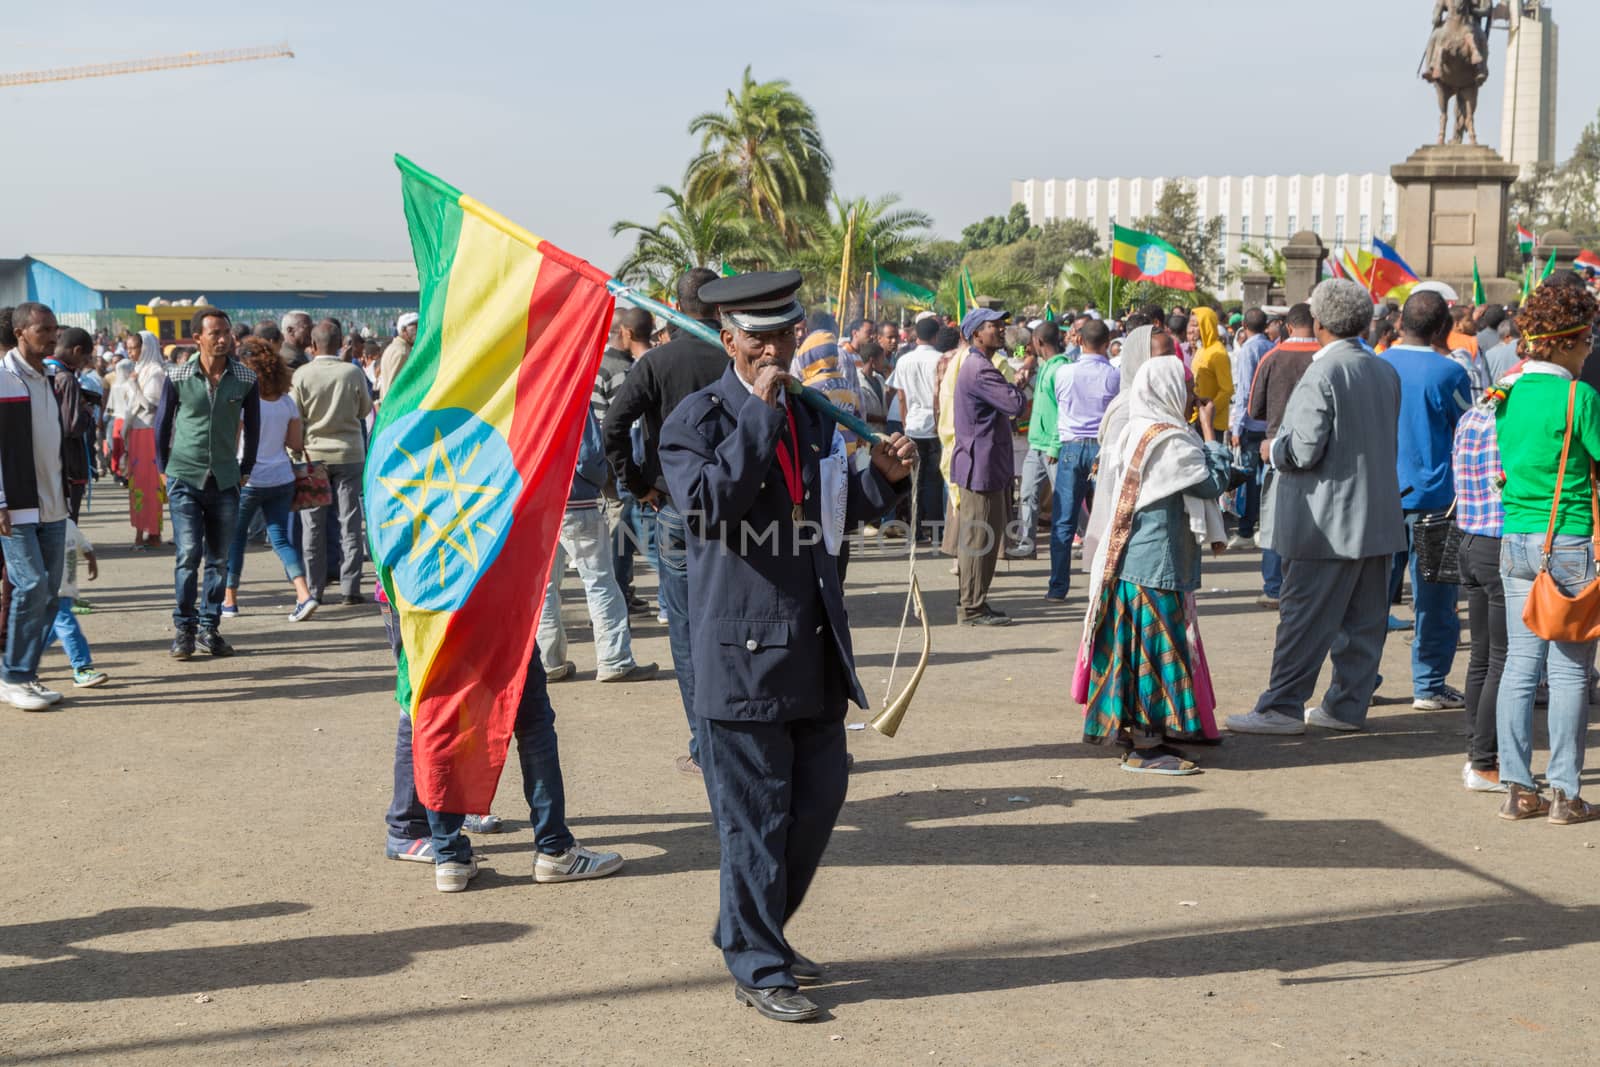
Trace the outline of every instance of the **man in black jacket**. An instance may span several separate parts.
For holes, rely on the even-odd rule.
[[[63,439],[62,446],[62,461],[68,489],[68,513],[74,524],[78,521],[90,474],[91,441],[95,423],[94,397],[82,389],[76,375],[92,356],[94,340],[84,329],[71,326],[60,333],[52,359],[45,362],[50,373],[52,386],[61,409]]]
[[[620,486],[633,495],[639,505],[655,509],[661,604],[667,615],[674,670],[690,731],[688,754],[675,759],[680,772],[698,777],[700,769],[694,714],[694,684],[688,612],[687,544],[683,516],[670,495],[660,464],[660,436],[662,424],[683,399],[720,379],[731,362],[724,349],[679,331],[670,341],[642,355],[613,397],[602,428],[606,456]],[[707,268],[698,268],[685,272],[678,285],[678,309],[716,329],[720,328],[712,309],[698,298],[701,287],[719,276]],[[630,429],[638,419],[644,420],[644,448],[636,463]]]

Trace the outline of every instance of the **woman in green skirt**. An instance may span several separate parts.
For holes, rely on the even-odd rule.
[[[1084,740],[1097,745],[1113,739],[1131,746],[1121,765],[1130,772],[1178,775],[1198,773],[1199,768],[1165,741],[1198,741],[1217,736],[1203,692],[1197,697],[1196,669],[1204,670],[1192,628],[1191,595],[1200,583],[1201,550],[1207,544],[1220,554],[1227,538],[1217,499],[1228,487],[1232,468],[1227,450],[1217,442],[1210,417],[1188,422],[1195,398],[1181,360],[1160,357],[1143,365],[1132,381],[1127,424],[1115,442],[1103,442],[1096,507],[1108,507],[1104,533],[1095,545],[1079,670],[1087,674],[1086,701]]]

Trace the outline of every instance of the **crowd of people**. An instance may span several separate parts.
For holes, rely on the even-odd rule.
[[[361,478],[368,429],[384,366],[400,366],[415,332],[415,315],[403,317],[391,347],[381,355],[358,331],[299,312],[250,326],[211,306],[194,308],[188,342],[165,347],[149,330],[95,336],[80,327],[61,328],[49,306],[33,302],[0,309],[0,348],[5,351],[0,397],[17,402],[0,406],[0,541],[4,546],[5,647],[0,699],[23,710],[44,711],[64,698],[38,679],[41,654],[58,637],[67,652],[75,687],[101,686],[108,676],[96,668],[77,616],[93,610],[77,587],[77,558],[84,557],[89,580],[98,576],[98,559],[77,525],[85,499],[99,483],[125,490],[135,552],[163,547],[164,518],[170,518],[175,560],[172,658],[186,661],[198,651],[224,657],[234,650],[221,634],[221,620],[240,614],[238,592],[248,541],[263,537],[271,544],[296,595],[288,621],[302,622],[327,600],[326,586],[337,581],[343,604],[364,604]]]
[[[1082,635],[1063,663],[1088,743],[1116,746],[1129,773],[1198,774],[1195,748],[1237,735],[1364,730],[1388,632],[1410,628],[1412,708],[1465,714],[1465,789],[1504,794],[1498,815],[1568,825],[1600,817],[1579,794],[1597,625],[1579,617],[1595,579],[1600,360],[1591,357],[1600,304],[1580,276],[1558,271],[1517,307],[1464,307],[1427,282],[1399,305],[1376,304],[1360,284],[1334,279],[1291,308],[1135,307],[1116,317],[1093,309],[1019,322],[987,300],[956,321],[928,310],[901,324],[804,312],[796,272],[731,277],[692,268],[678,282],[676,310],[706,331],[661,325],[639,308],[619,309],[598,369],[551,571],[515,729],[536,847],[536,882],[601,878],[621,868],[622,856],[583,848],[568,829],[549,685],[579,678],[560,605],[569,563],[584,586],[599,683],[648,680],[658,669],[633,657],[633,616],[665,623],[688,737],[676,769],[705,782],[722,845],[723,912],[715,936],[744,1001],[776,1020],[816,1016],[794,985],[824,970],[788,945],[782,931],[816,869],[844,795],[844,705],[867,704],[855,672],[843,599],[853,537],[938,547],[955,562],[958,626],[1006,627],[1013,619],[991,596],[998,560],[1049,557],[1040,610],[1084,588]],[[60,637],[79,686],[103,684],[76,616],[84,608],[71,555],[95,578],[99,561],[74,522],[86,491],[104,474],[126,488],[136,551],[161,544],[164,501],[175,539],[174,659],[231,653],[220,624],[237,613],[246,545],[264,536],[294,590],[293,622],[329,601],[364,604],[362,476],[372,416],[403,372],[419,323],[406,314],[385,350],[303,312],[248,327],[206,306],[193,312],[194,352],[165,353],[149,332],[112,340],[58,327],[48,307],[26,303],[1,313],[0,514],[9,605],[0,700],[39,711],[62,699],[37,678],[42,651]],[[1251,708],[1220,720],[1196,602],[1206,555],[1260,546],[1260,610],[1278,612],[1268,685]],[[478,871],[468,833],[495,833],[497,816],[424,809],[413,778],[410,715],[400,712],[386,856],[433,865],[438,890],[463,891]],[[1546,703],[1552,749],[1545,794],[1531,768],[1534,707]],[[1464,592],[1471,642],[1465,693],[1452,688]],[[654,604],[634,589],[640,564],[657,573]],[[1317,677],[1331,658],[1332,685],[1312,704]],[[397,656],[400,633],[387,603],[383,615]],[[1412,622],[1393,617],[1409,586]]]

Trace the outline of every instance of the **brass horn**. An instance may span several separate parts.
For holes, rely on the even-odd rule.
[[[870,721],[871,727],[886,737],[894,737],[928,665],[931,649],[931,634],[919,585],[914,576],[911,583],[911,595],[922,630],[922,647],[918,662],[912,676],[904,688],[892,701],[888,702],[882,711]]]

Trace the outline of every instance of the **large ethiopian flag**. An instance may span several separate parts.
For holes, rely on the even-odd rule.
[[[365,512],[377,575],[398,615],[402,641],[396,699],[412,713],[416,786],[426,807],[459,813],[488,811],[508,749],[592,387],[614,304],[602,272],[531,234],[398,155],[406,215],[420,284],[420,320],[412,354],[383,397],[365,472]]]
[[[1195,290],[1196,282],[1193,271],[1174,246],[1157,236],[1113,224],[1113,242],[1111,260],[1111,270],[1114,276],[1125,280],[1149,282],[1161,287],[1189,291]]]

